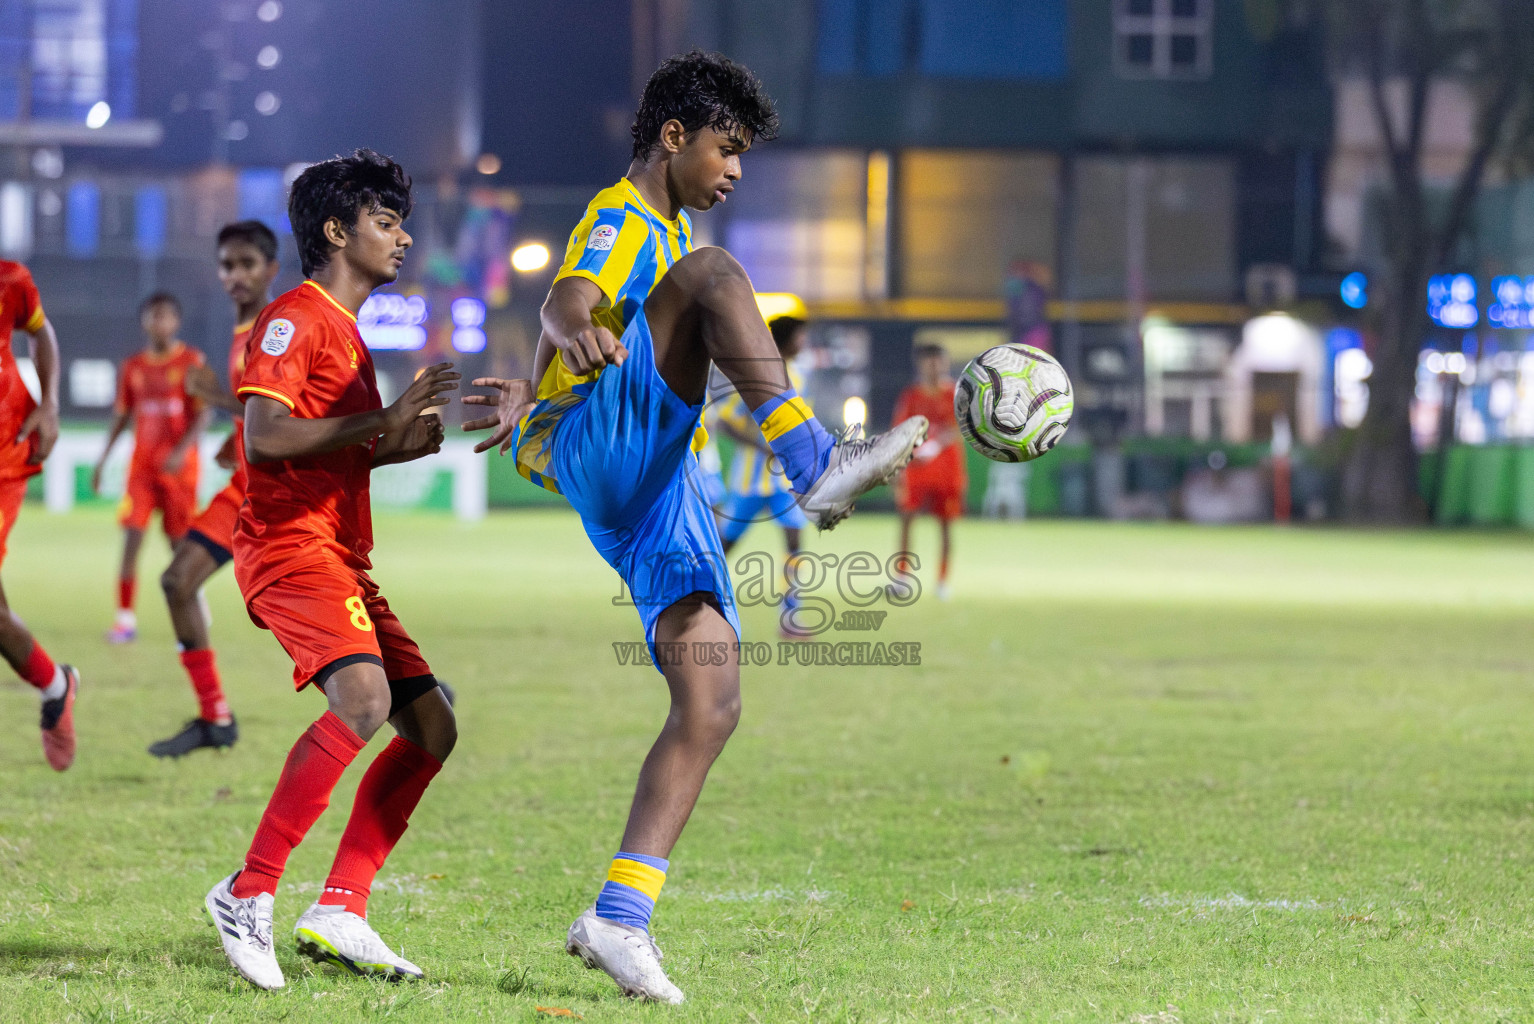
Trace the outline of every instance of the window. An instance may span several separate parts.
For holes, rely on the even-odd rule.
[[[103,0],[36,0],[33,6],[32,46],[33,112],[43,117],[80,118],[95,103],[107,98],[107,14]]]
[[[747,270],[758,291],[791,291],[808,300],[857,300],[865,297],[866,196],[867,160],[864,153],[841,150],[822,150],[806,152],[753,152],[745,184],[721,211],[725,244]]]
[[[1009,266],[1019,260],[1054,265],[1058,159],[1051,155],[969,150],[909,150],[901,155],[897,180],[902,291],[907,296],[950,298],[1001,298]]]
[[[1115,0],[1114,27],[1115,66],[1121,76],[1131,78],[1193,79],[1206,78],[1212,71],[1212,29],[1214,0]]]
[[[136,62],[139,0],[0,0],[0,119],[9,120],[26,117],[80,121],[97,102],[107,101],[115,118],[133,117],[136,92]]]
[[[942,78],[1059,81],[1067,74],[1067,4],[1037,0],[818,0],[818,65],[823,74],[883,77],[915,73]]]
[[[1235,238],[1236,182],[1234,162],[1223,158],[1195,157],[1144,158],[1148,172],[1136,180],[1125,158],[1096,156],[1079,158],[1076,165],[1076,202],[1075,295],[1082,299],[1122,299],[1126,295],[1128,223],[1132,208],[1143,212],[1144,286],[1151,301],[1231,301],[1238,289]],[[1144,189],[1137,205],[1130,202],[1130,188]]]

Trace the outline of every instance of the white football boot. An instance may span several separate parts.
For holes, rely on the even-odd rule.
[[[627,996],[671,1004],[682,1004],[685,995],[667,977],[660,963],[664,956],[652,937],[643,929],[598,917],[594,906],[587,908],[568,930],[566,949],[568,953],[581,959],[588,969],[600,969],[610,976]]]
[[[219,934],[224,952],[239,973],[259,989],[272,990],[285,988],[285,980],[275,956],[273,945],[273,895],[264,893],[245,899],[233,897],[231,887],[237,872],[216,884],[205,897],[205,905]]]
[[[826,470],[797,500],[802,510],[822,530],[829,530],[852,512],[855,501],[866,492],[888,481],[910,461],[916,449],[926,438],[929,423],[924,416],[912,416],[884,433],[865,438],[843,437],[832,449]]]
[[[317,962],[333,964],[356,975],[383,975],[393,980],[422,978],[425,974],[419,967],[392,952],[364,918],[340,906],[315,903],[297,920],[293,933],[300,953]]]

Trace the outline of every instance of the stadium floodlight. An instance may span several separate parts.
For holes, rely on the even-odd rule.
[[[511,264],[517,271],[525,273],[535,272],[544,268],[550,260],[550,251],[546,245],[536,242],[532,242],[516,247],[511,256]]]
[[[111,107],[104,101],[97,101],[89,110],[86,116],[86,126],[93,130],[104,127],[111,118]]]

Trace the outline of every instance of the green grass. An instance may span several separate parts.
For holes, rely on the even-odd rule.
[[[463,739],[383,874],[371,909],[375,926],[429,972],[427,983],[399,987],[340,976],[280,951],[289,989],[261,995],[236,979],[199,914],[203,892],[238,863],[288,746],[322,706],[312,693],[294,696],[279,646],[247,621],[228,573],[210,587],[219,656],[245,738],[233,752],[158,764],[142,748],[192,713],[149,571],[142,601],[143,638],[130,650],[105,648],[116,534],[101,512],[56,519],[28,507],[4,568],[6,589],[47,647],[84,667],[79,762],[64,776],[48,771],[36,746],[34,695],[20,683],[0,684],[0,1021],[548,1020],[535,1006],[567,1007],[588,1020],[1534,1021],[1534,539],[1519,535],[1366,533],[1060,523],[961,524],[953,601],[893,610],[876,637],[922,643],[920,667],[747,669],[744,718],[679,845],[654,924],[673,977],[689,995],[682,1008],[635,1005],[561,951],[565,927],[592,896],[618,839],[636,769],[666,708],[662,684],[652,669],[617,666],[610,643],[639,638],[637,621],[568,513],[505,514],[473,527],[434,517],[381,517],[377,578],[437,669],[459,687]],[[324,878],[360,769],[354,768],[290,866],[277,902],[282,937]],[[891,550],[893,522],[865,516],[812,543],[818,550]],[[748,637],[773,640],[767,612],[747,610]]]

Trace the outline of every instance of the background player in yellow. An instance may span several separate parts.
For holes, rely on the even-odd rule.
[[[786,551],[785,573],[801,549],[802,530],[808,522],[796,501],[781,466],[739,394],[730,387],[717,403],[716,429],[733,440],[736,446],[724,482],[724,497],[715,505],[723,549],[727,555],[756,521],[773,521],[782,526]],[[797,296],[757,297],[793,388],[803,393],[804,380],[795,362],[804,344],[808,328],[808,310]],[[787,594],[779,622],[781,632],[788,637],[804,635],[793,613],[800,603],[791,589]]]

